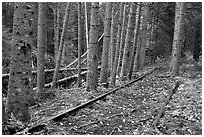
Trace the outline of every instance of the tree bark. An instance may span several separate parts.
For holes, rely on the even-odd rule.
[[[31,101],[30,103],[31,100],[33,104],[34,98],[34,94],[32,86],[32,73],[31,75],[32,68],[31,59],[32,61],[31,53],[32,55],[33,41],[33,34],[32,23],[32,19],[31,19],[35,13],[33,6],[28,5],[28,3],[15,3],[15,8],[13,20],[13,36],[11,56],[10,73],[8,91],[7,101],[6,106],[6,112],[8,117],[10,117],[12,112],[16,119],[20,121],[26,126],[28,125],[30,120],[29,108]]]
[[[111,46],[113,45],[110,45],[110,38],[112,34],[110,34],[110,30],[111,30],[110,28],[114,26],[111,26],[111,22],[112,18],[111,14],[112,8],[112,2],[107,2],[106,5],[105,21],[104,30],[103,46],[102,59],[101,70],[100,81],[101,83],[105,83],[107,82],[108,74],[108,59],[109,49],[109,45]]]
[[[183,43],[184,33],[183,35],[184,31],[184,22],[185,14],[184,16],[185,12],[186,4],[185,2],[178,2],[176,3],[175,20],[174,37],[172,49],[172,57],[170,67],[172,73],[170,74],[174,75],[178,75],[179,73],[179,62],[181,54],[181,48]]]
[[[39,6],[38,9],[39,10],[38,13],[38,39],[37,46],[38,44],[37,53],[37,94],[39,95],[44,92],[45,78],[44,67],[45,69],[45,48],[47,44],[47,3],[40,2],[38,6]]]
[[[97,89],[98,79],[97,80],[98,76],[97,68],[98,66],[99,53],[98,40],[98,25],[99,7],[99,3],[97,2],[93,2],[91,8],[91,13],[90,36],[90,41],[88,49],[89,50],[88,55],[88,66],[87,83],[87,89],[94,90],[96,90]]]
[[[128,25],[126,37],[125,41],[125,45],[124,50],[122,64],[121,72],[121,76],[122,80],[125,76],[127,76],[128,69],[129,65],[128,61],[130,58],[130,53],[132,50],[133,46],[131,40],[132,42],[135,23],[136,7],[136,3],[132,2],[130,10],[130,15],[128,21]]]
[[[82,25],[81,20],[81,2],[78,2],[78,76],[77,87],[81,87],[81,47],[82,49],[81,45],[82,39],[82,34],[81,36],[82,31],[81,28],[82,30],[81,23]]]
[[[59,70],[61,58],[62,56],[62,54],[64,43],[65,34],[68,23],[70,8],[71,10],[71,3],[68,3],[66,8],[66,12],[64,18],[63,24],[63,28],[60,39],[60,43],[58,52],[58,56],[57,57],[55,69],[52,83],[52,88],[55,88],[56,87],[56,83]]]
[[[120,10],[119,17],[118,28],[117,37],[118,35],[116,45],[115,57],[113,65],[113,70],[111,72],[111,86],[114,87],[115,85],[116,77],[118,62],[119,55],[120,45],[121,36],[122,22],[123,16],[124,4],[126,3],[122,2],[120,4]]]

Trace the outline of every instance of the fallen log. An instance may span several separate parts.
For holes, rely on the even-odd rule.
[[[74,74],[76,75],[73,75],[69,77],[61,79],[57,81],[57,84],[61,84],[61,83],[72,79],[76,79],[78,76],[78,74]],[[51,87],[52,83],[53,82],[45,84],[45,88],[47,88]],[[86,74],[88,72],[86,71],[85,71],[81,73],[82,76]],[[37,87],[36,87],[34,88],[33,89],[33,90],[37,90]],[[99,66],[98,68],[100,71],[101,67],[101,66]]]
[[[32,133],[36,131],[34,130],[38,130],[38,129],[46,126],[45,122],[46,123],[49,123],[51,121],[56,121],[68,115],[73,114],[80,110],[80,109],[84,108],[93,103],[97,101],[102,99],[108,95],[109,95],[116,92],[118,90],[126,87],[138,81],[143,79],[146,76],[150,74],[156,69],[158,68],[156,67],[134,80],[128,83],[121,86],[110,91],[95,98],[87,102],[75,107],[68,110],[63,111],[58,114],[55,116],[49,118],[33,126],[26,129],[25,130],[30,133]],[[22,131],[15,133],[19,135],[20,134],[25,132],[23,131]]]
[[[78,74],[75,74],[75,75],[65,78],[61,79],[57,81],[57,84],[59,84],[66,81],[77,78],[78,76]],[[43,87],[47,88],[51,87],[52,83],[53,82],[45,84],[45,86]],[[83,75],[84,75],[88,72],[86,71],[85,71],[80,74]],[[37,90],[37,87],[36,87],[34,88],[33,89],[33,90]]]
[[[182,82],[180,81],[176,81],[173,88],[166,99],[158,114],[153,122],[152,126],[155,127],[156,127],[156,126],[158,123],[160,119],[161,118],[166,106],[167,106],[170,101],[172,98],[173,94],[175,94],[177,90],[181,83],[182,85]]]

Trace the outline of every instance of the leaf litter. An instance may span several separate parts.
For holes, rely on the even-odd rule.
[[[36,134],[65,135],[156,135],[175,135],[187,135],[185,134],[202,135],[202,83],[198,82],[196,85],[182,84],[172,98],[166,108],[163,115],[156,128],[152,128],[151,124],[152,124],[174,83],[176,79],[172,78],[159,78],[155,76],[167,72],[168,67],[163,69],[158,70],[144,78],[144,79],[133,84],[123,89],[118,90],[117,92],[108,96],[104,99],[99,101],[77,112],[76,114],[70,115],[56,122],[52,122],[47,125],[47,130],[44,132],[34,133]],[[99,86],[98,91],[87,92],[83,86],[82,88],[77,88],[60,90],[56,99],[46,101],[42,106],[31,110],[32,118],[31,125],[32,125],[49,117],[55,115],[61,111],[68,109],[86,102],[91,99],[111,90]],[[189,70],[184,73],[191,73],[193,75]],[[183,74],[186,75],[190,75],[190,74]]]

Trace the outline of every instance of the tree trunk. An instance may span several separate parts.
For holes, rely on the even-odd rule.
[[[66,12],[64,18],[63,24],[63,28],[60,39],[60,43],[58,51],[58,55],[57,57],[55,69],[52,83],[52,88],[55,88],[56,86],[57,78],[59,70],[61,58],[64,44],[64,41],[66,29],[68,24],[69,14],[71,7],[71,3],[68,3],[66,8]]]
[[[81,47],[82,37],[81,32],[82,34],[82,30],[81,23],[82,25],[81,20],[81,8],[82,10],[81,6],[81,2],[78,2],[78,76],[77,87],[81,87]]]
[[[142,69],[145,64],[146,51],[147,39],[147,35],[146,37],[147,33],[147,28],[148,20],[149,16],[148,18],[149,12],[149,3],[147,2],[148,3],[144,3],[144,10],[142,16],[143,17],[142,22],[141,38],[141,42],[140,55],[139,59],[140,61],[138,62],[141,62],[137,65],[139,65],[139,69]]]
[[[97,71],[99,55],[98,38],[98,25],[99,7],[99,3],[97,2],[93,2],[91,8],[91,13],[90,36],[90,41],[88,49],[89,50],[88,55],[88,66],[87,83],[87,89],[94,90],[98,89],[97,88],[98,80],[97,81],[98,76],[98,72]]]
[[[193,59],[197,62],[198,62],[200,53],[201,51],[200,40],[201,42],[200,37],[201,39],[200,30],[201,32],[200,28],[201,30],[199,23],[200,22],[196,23],[195,30],[195,43],[193,53]]]
[[[117,73],[119,76],[120,72],[121,60],[123,56],[124,42],[125,31],[125,27],[126,15],[125,17],[126,13],[126,5],[124,5],[123,16],[122,26],[121,31],[120,47],[119,56],[117,70],[116,74]]]
[[[86,49],[88,49],[89,41],[89,36],[88,23],[88,15],[87,8],[87,4],[88,3],[84,2],[85,14],[85,23],[86,37]]]
[[[174,37],[172,49],[172,57],[170,66],[172,74],[173,75],[178,75],[179,73],[179,62],[181,54],[181,46],[182,48],[184,33],[183,35],[184,29],[184,23],[185,15],[184,17],[185,12],[186,4],[185,2],[178,2],[176,3],[175,20]]]
[[[13,114],[17,120],[21,121],[24,125],[28,125],[30,120],[29,107],[30,101],[34,101],[34,94],[32,86],[32,73],[31,75],[32,67],[32,63],[31,65],[32,58],[31,53],[32,55],[33,41],[33,31],[32,26],[32,19],[34,12],[35,14],[34,8],[26,3],[15,3],[15,8],[13,20],[13,36],[11,56],[10,74],[9,81],[6,109],[7,116],[10,117],[12,112]]]
[[[109,50],[110,48],[109,52],[110,58],[109,56],[110,71],[112,71],[113,67],[114,58],[115,48],[115,44],[114,35],[115,37],[114,32],[115,22],[114,15],[115,7],[113,6],[111,15],[112,15],[111,25],[110,32],[111,30],[110,34],[111,32],[110,37],[110,46]]]
[[[135,27],[135,31],[133,44],[134,48],[133,46],[133,51],[130,58],[130,65],[128,71],[128,78],[131,80],[132,75],[133,71],[134,61],[136,53],[137,46],[139,33],[140,26],[141,12],[141,5],[139,2],[137,9],[137,17]]]
[[[39,95],[44,92],[45,78],[44,74],[45,62],[45,48],[47,44],[47,3],[40,2],[38,6],[39,6],[38,9],[39,10],[38,13],[38,39],[37,46],[38,44],[37,53],[37,94]]]
[[[81,50],[81,54],[85,53],[87,51],[86,36],[86,29],[85,31],[86,26],[84,25],[86,25],[85,20],[85,14],[84,9],[85,11],[85,5],[83,3],[85,2],[81,3],[81,27],[82,31],[81,32],[81,38],[82,36],[81,40],[82,38]]]
[[[113,87],[115,86],[116,76],[117,69],[118,63],[119,54],[120,46],[121,35],[122,23],[123,16],[124,4],[126,3],[122,2],[120,4],[120,10],[119,17],[118,28],[117,37],[116,48],[114,61],[113,66],[113,70],[111,72],[111,86]]]
[[[157,57],[156,54],[156,48],[158,40],[158,32],[159,18],[159,13],[160,15],[158,7],[159,6],[157,2],[157,6],[155,18],[154,31],[154,36],[153,34],[154,39],[153,50],[153,54],[152,61],[150,61],[154,64],[155,64],[156,58]]]
[[[55,12],[54,11],[55,17],[54,15],[55,20],[54,25],[55,26],[54,31],[54,36],[55,34],[54,38],[55,36],[54,52],[54,58],[56,62],[58,52],[59,44],[59,32],[60,18],[60,4],[58,3],[56,3]]]
[[[141,36],[140,36],[142,32],[141,33],[141,29],[139,29],[137,43],[136,47],[137,45],[136,52],[135,59],[134,63],[135,61],[134,65],[134,69],[133,67],[134,72],[138,71],[139,70],[140,58],[138,57],[140,57],[141,43]],[[141,25],[140,26],[141,28]]]
[[[111,32],[110,31],[113,26],[111,26],[111,21],[112,17],[111,16],[112,6],[112,2],[107,2],[106,5],[105,21],[104,30],[103,47],[102,58],[101,70],[100,81],[101,83],[105,83],[107,82],[108,72],[108,59],[109,49],[110,39],[110,35],[113,35],[109,33]]]
[[[130,15],[128,21],[128,25],[126,37],[125,41],[125,45],[124,50],[122,64],[121,72],[121,76],[122,80],[126,75],[127,77],[127,74],[129,66],[128,60],[130,59],[130,53],[132,50],[133,46],[131,40],[132,42],[135,23],[136,7],[136,3],[132,2],[130,10]]]
[[[2,19],[2,25],[5,25],[6,26],[8,22],[7,19],[8,21],[8,2],[2,2],[2,16],[3,14]]]

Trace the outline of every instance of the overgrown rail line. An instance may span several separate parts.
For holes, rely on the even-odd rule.
[[[49,123],[51,121],[57,121],[68,115],[70,115],[77,112],[82,109],[96,102],[97,101],[102,99],[109,95],[114,93],[118,90],[126,87],[136,82],[141,80],[145,77],[150,74],[159,67],[156,67],[152,69],[151,70],[128,83],[114,89],[95,98],[87,102],[72,108],[67,110],[63,111],[56,115],[46,119],[45,120],[40,122],[40,123],[33,125],[35,126],[29,127],[27,128],[17,132],[18,133],[15,133],[19,135],[24,133],[27,132],[32,134],[33,133],[37,130],[38,132],[41,128],[42,129],[46,127],[46,123]]]

